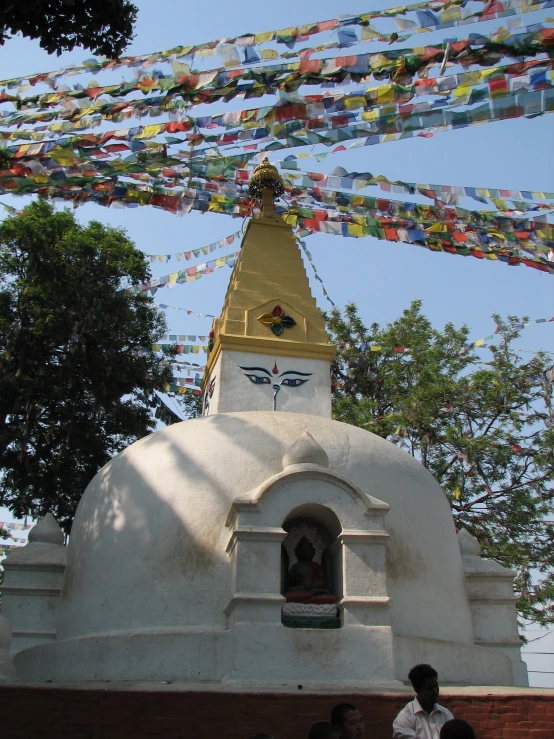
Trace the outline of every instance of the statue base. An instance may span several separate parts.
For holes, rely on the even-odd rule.
[[[292,616],[282,615],[281,621],[283,625],[289,628],[320,629],[339,629],[341,626],[341,619],[337,616]]]

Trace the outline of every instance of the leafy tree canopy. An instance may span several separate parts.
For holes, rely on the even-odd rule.
[[[385,327],[373,324],[367,329],[353,303],[327,316],[328,329],[338,348],[333,370],[333,417],[364,428],[395,443],[417,458],[433,475],[447,494],[457,526],[477,536],[485,556],[517,571],[518,610],[522,616],[542,624],[554,623],[554,442],[552,392],[554,373],[551,354],[540,352],[523,356],[512,348],[523,323],[515,316],[504,320],[494,315],[498,342],[490,346],[489,356],[467,348],[469,329],[448,324],[441,331],[434,329],[416,300],[395,322]],[[391,348],[406,347],[409,353],[371,351],[370,344]]]
[[[133,29],[138,10],[129,0],[5,0],[0,5],[0,45],[4,44],[9,35],[21,32],[23,36],[40,40],[40,46],[50,54],[55,52],[59,55],[64,51],[70,51],[77,45],[110,58],[117,58],[133,38]]]
[[[152,346],[166,331],[165,318],[141,292],[117,297],[117,289],[139,285],[150,276],[145,259],[121,229],[114,229],[93,221],[86,226],[79,225],[68,210],[57,212],[46,202],[38,202],[0,223],[0,504],[9,507],[18,518],[29,514],[36,518],[50,510],[68,532],[78,502],[88,482],[113,455],[132,442],[149,433],[154,424],[150,407],[155,389],[164,389],[171,381],[171,365],[152,351]]]

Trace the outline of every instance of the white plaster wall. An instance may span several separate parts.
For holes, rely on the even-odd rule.
[[[304,413],[331,419],[330,366],[328,361],[293,357],[287,357],[223,350],[219,356],[208,383],[216,376],[216,383],[214,393],[210,402],[209,415],[239,411],[271,411],[273,407],[274,384],[280,384],[285,378],[290,379],[296,378],[308,381],[297,387],[281,386],[277,396],[277,411]],[[253,366],[265,368],[270,372],[270,384],[254,384],[249,380],[241,366]],[[280,376],[284,371],[297,370],[304,373],[312,373],[309,377],[291,374]],[[266,377],[265,373],[258,371],[247,373],[256,374],[261,377]],[[272,372],[276,364],[278,369],[277,375]]]
[[[224,524],[234,499],[250,491],[281,470],[283,453],[307,430],[328,454],[331,469],[348,477],[357,487],[392,506],[384,525],[391,537],[387,550],[387,589],[392,602],[391,619],[394,633],[472,643],[472,626],[460,555],[448,503],[440,487],[420,464],[390,443],[363,430],[316,416],[270,412],[221,414],[172,425],[132,445],[103,468],[88,487],[78,509],[68,547],[68,561],[58,623],[58,639],[93,633],[176,627],[225,628],[232,567],[225,549],[231,533]],[[298,506],[296,488],[285,486],[275,503],[281,516]],[[322,504],[330,493],[323,487],[313,491]]]

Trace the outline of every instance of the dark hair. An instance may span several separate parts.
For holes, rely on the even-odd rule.
[[[332,710],[331,715],[331,724],[338,727],[343,728],[344,722],[345,714],[354,711],[359,710],[353,705],[345,703],[337,704]]]
[[[453,719],[446,722],[442,727],[440,733],[440,739],[476,739],[474,730],[466,721],[459,719]]]
[[[408,677],[416,693],[420,691],[424,681],[429,678],[438,678],[438,673],[434,668],[427,664],[418,664],[411,669],[408,675]]]
[[[311,728],[309,732],[308,739],[330,739],[338,733],[340,732],[340,729],[336,726],[329,722],[321,721],[314,724]]]
[[[254,735],[249,739],[272,739],[274,738],[270,735],[265,733],[258,733]]]

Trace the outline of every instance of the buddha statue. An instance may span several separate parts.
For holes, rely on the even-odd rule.
[[[298,543],[294,551],[297,559],[290,569],[287,576],[285,597],[288,603],[301,603],[328,604],[337,602],[337,597],[330,592],[325,574],[321,565],[314,561],[316,550],[309,540],[304,535]]]

